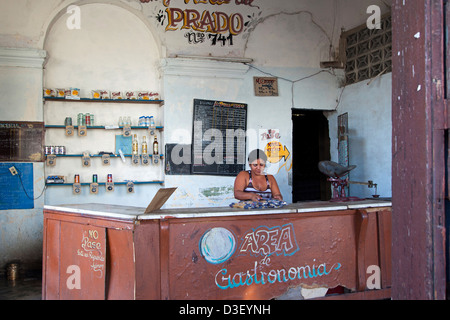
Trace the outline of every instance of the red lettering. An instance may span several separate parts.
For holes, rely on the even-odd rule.
[[[228,16],[226,13],[222,12],[214,12],[213,15],[215,19],[215,32],[218,33],[224,33],[228,31]]]
[[[213,32],[215,27],[214,26],[213,20],[211,16],[209,11],[205,10],[202,15],[202,16],[199,27],[199,31],[208,32]]]
[[[229,25],[230,33],[233,35],[237,35],[242,32],[244,25],[244,20],[241,14],[237,13],[231,15],[229,21]]]
[[[166,10],[168,17],[168,24],[166,28],[166,31],[171,30],[177,30],[177,23],[183,21],[184,15],[182,10],[177,8],[167,8]],[[177,17],[174,16],[177,15]]]
[[[191,29],[198,30],[199,28],[197,21],[199,20],[200,16],[199,12],[197,10],[191,9],[186,9],[184,12],[184,23],[181,29]]]
[[[168,19],[168,23],[165,30],[168,31],[174,31],[179,29],[192,29],[196,31],[220,34],[229,32],[232,35],[238,35],[244,30],[244,18],[240,13],[236,13],[229,16],[225,13],[219,11],[211,13],[206,10],[201,13],[197,10],[191,9],[182,10],[178,8],[167,8],[166,11]],[[182,24],[181,28],[179,26],[180,22]]]

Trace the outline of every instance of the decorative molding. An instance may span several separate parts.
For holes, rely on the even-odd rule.
[[[250,67],[241,62],[218,61],[206,58],[205,59],[197,58],[165,58],[167,59],[162,59],[160,67],[161,67],[162,74],[172,76],[187,76],[192,77],[215,78],[222,78],[243,79],[244,76],[248,71]]]
[[[0,66],[14,67],[18,67],[35,68],[42,69],[45,60],[47,55],[46,51],[44,50],[29,48],[12,48],[0,47]]]

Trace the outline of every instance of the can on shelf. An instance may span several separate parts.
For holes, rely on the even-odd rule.
[[[112,174],[108,174],[107,177],[107,182],[113,182],[112,178]]]
[[[68,126],[72,126],[72,118],[70,117],[66,117],[65,120],[65,124],[66,128]]]
[[[93,176],[93,183],[98,183],[98,176],[99,175],[95,174]]]
[[[77,173],[74,178],[74,183],[80,183],[80,177]]]

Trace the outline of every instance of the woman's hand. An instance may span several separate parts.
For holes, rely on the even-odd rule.
[[[259,195],[255,193],[250,193],[250,200],[254,201],[257,202],[255,201],[260,201],[262,197]]]
[[[276,200],[281,200],[279,201],[283,200],[283,198],[281,194],[275,194],[277,195],[273,195],[272,198]]]

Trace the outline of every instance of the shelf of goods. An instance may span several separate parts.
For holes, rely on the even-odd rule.
[[[52,101],[73,102],[83,102],[104,103],[127,103],[148,104],[157,104],[161,106],[164,104],[164,100],[151,100],[129,99],[97,99],[87,98],[71,99],[60,97],[62,98],[56,97],[44,97],[44,101]]]
[[[165,182],[163,181],[154,180],[154,181],[128,181],[114,182],[114,184],[115,186],[120,185],[127,185],[128,183],[129,182],[133,182],[134,185],[153,184],[162,184]],[[46,183],[46,186],[72,186],[75,184],[73,183]],[[80,183],[81,186],[89,186],[92,184],[90,183]],[[98,185],[100,186],[104,186],[107,184],[103,182],[99,182]]]
[[[44,97],[44,102],[69,102],[91,104],[91,103],[98,104],[104,103],[125,104],[133,104],[140,105],[144,104],[153,105],[159,105],[160,107],[164,105],[164,100],[154,100],[132,99],[97,99],[85,98],[73,99],[61,97]],[[86,130],[103,130],[108,131],[123,130],[125,126],[113,125],[87,125]],[[164,184],[164,181],[160,180],[147,180],[143,181],[125,180],[126,181],[114,182],[114,185],[120,186],[121,185],[126,185],[130,182],[132,182],[136,185],[151,184]],[[130,126],[130,130],[156,130],[161,132],[165,130],[163,126],[156,126],[152,128],[146,125],[140,125],[138,126]],[[60,158],[75,158],[77,157],[82,158],[84,154],[54,154],[55,157]],[[47,129],[66,129],[66,125],[58,125],[48,124],[44,126]],[[46,186],[73,186],[74,183],[63,182],[65,183],[46,183]],[[162,154],[154,155],[150,154],[147,156],[151,159],[157,157],[164,160],[164,155]],[[107,153],[111,159],[116,158],[121,158],[120,154]],[[90,158],[102,158],[103,154],[91,154]],[[128,158],[134,157],[130,154],[123,154],[123,157]],[[91,183],[80,183],[81,186],[89,186]],[[98,186],[106,186],[105,182],[99,182]],[[73,128],[77,130],[79,126],[74,124]],[[50,154],[46,154],[47,157]]]

